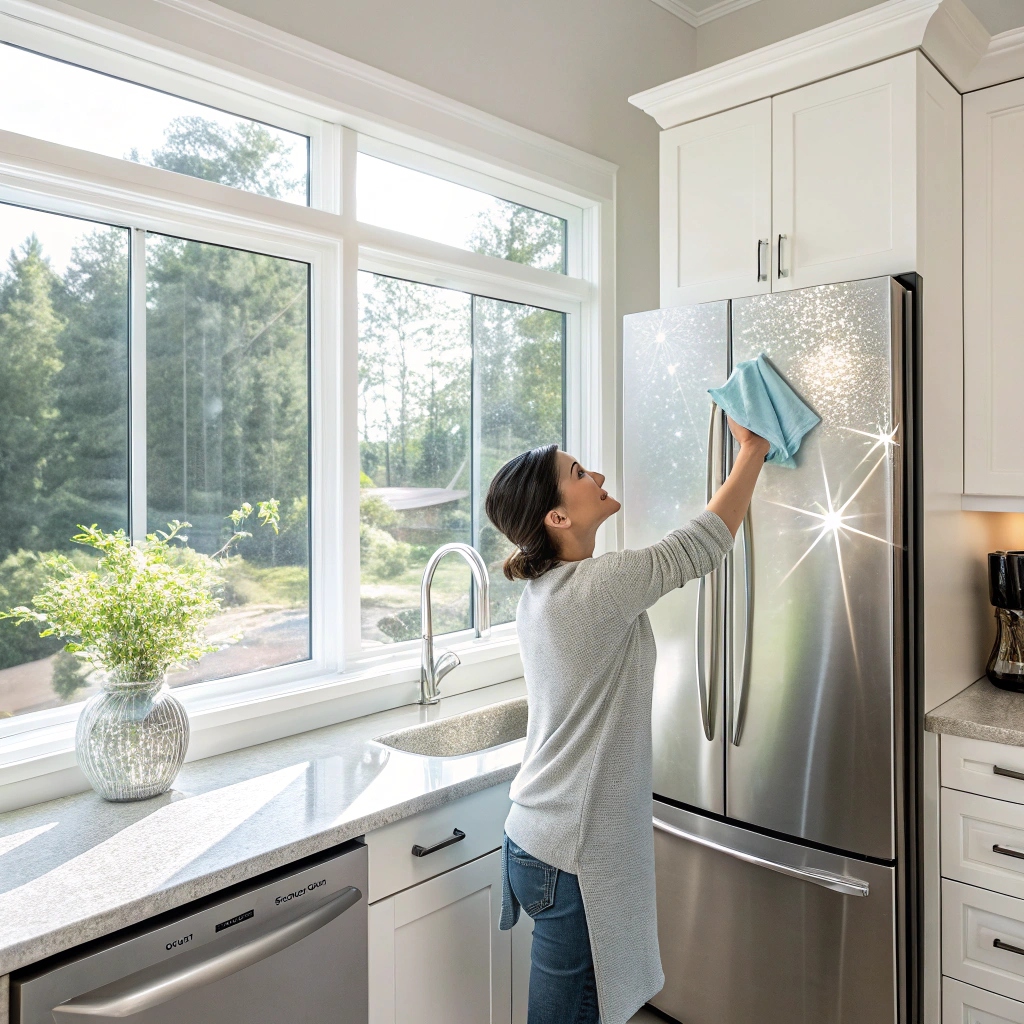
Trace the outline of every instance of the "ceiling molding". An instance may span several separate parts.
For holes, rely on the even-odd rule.
[[[931,19],[944,0],[893,0],[839,20],[629,97],[629,102],[653,116],[663,129],[782,92],[917,48],[922,46]]]
[[[679,18],[692,27],[697,28],[714,20],[760,1],[761,0],[721,0],[702,10],[695,10],[683,0],[652,0],[655,4]]]
[[[1004,32],[991,37],[984,56],[973,70],[963,91],[971,91],[1024,77],[1024,26]]]
[[[1024,77],[1024,26],[992,36],[962,0],[889,0],[872,8],[629,97],[629,102],[654,117],[663,129],[755,101],[915,49],[922,50],[961,94]],[[669,3],[685,6],[679,0],[653,0],[663,6]]]

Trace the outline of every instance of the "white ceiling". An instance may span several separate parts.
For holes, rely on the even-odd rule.
[[[756,3],[761,0],[652,0],[657,4],[695,28],[720,17]],[[967,5],[992,35],[1024,26],[1024,0],[965,0]]]

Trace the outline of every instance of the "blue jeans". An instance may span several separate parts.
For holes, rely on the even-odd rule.
[[[599,1024],[598,1002],[590,942],[584,907],[577,877],[537,860],[506,837],[503,851],[508,882],[516,900],[534,921],[528,1012],[528,1024]]]

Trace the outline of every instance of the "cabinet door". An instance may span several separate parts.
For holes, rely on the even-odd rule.
[[[773,206],[772,289],[776,291],[902,273],[915,269],[916,182],[916,96],[917,54],[911,53],[819,82],[773,98]]]
[[[767,99],[668,130],[661,135],[661,307],[692,304],[769,291],[769,243],[771,232],[771,100]]]
[[[499,931],[501,895],[501,854],[499,850],[369,906],[368,911],[369,951],[369,1024],[509,1024],[511,1017],[511,933]]]
[[[1024,199],[1024,81],[1017,81],[964,96],[964,231],[965,493],[971,494],[1024,497],[1024,402],[1021,397],[1021,382],[1024,378]]]

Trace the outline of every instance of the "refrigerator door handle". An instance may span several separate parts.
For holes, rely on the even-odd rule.
[[[708,838],[670,824],[653,816],[653,828],[735,858],[751,865],[764,868],[803,881],[818,885],[844,895],[860,897],[867,897],[870,893],[869,883],[860,879],[823,870],[785,863],[769,859],[716,842]]]
[[[749,507],[741,525],[744,572],[744,598],[745,612],[743,644],[739,672],[738,685],[733,674],[733,684],[730,688],[732,709],[730,742],[735,746],[739,746],[744,722],[745,702],[750,672],[750,655],[752,646],[754,606],[754,564],[753,541],[751,512]]]
[[[714,738],[714,721],[711,711],[711,695],[709,690],[706,659],[706,647],[707,577],[701,577],[698,583],[695,641],[696,675],[703,731],[707,740],[711,742]],[[706,467],[705,504],[710,503],[714,490],[714,453],[716,434],[716,421],[719,417],[717,404],[712,401],[709,419],[707,440]],[[717,623],[717,588],[712,587],[712,605],[716,610]],[[718,637],[713,632],[713,642],[718,643]]]

